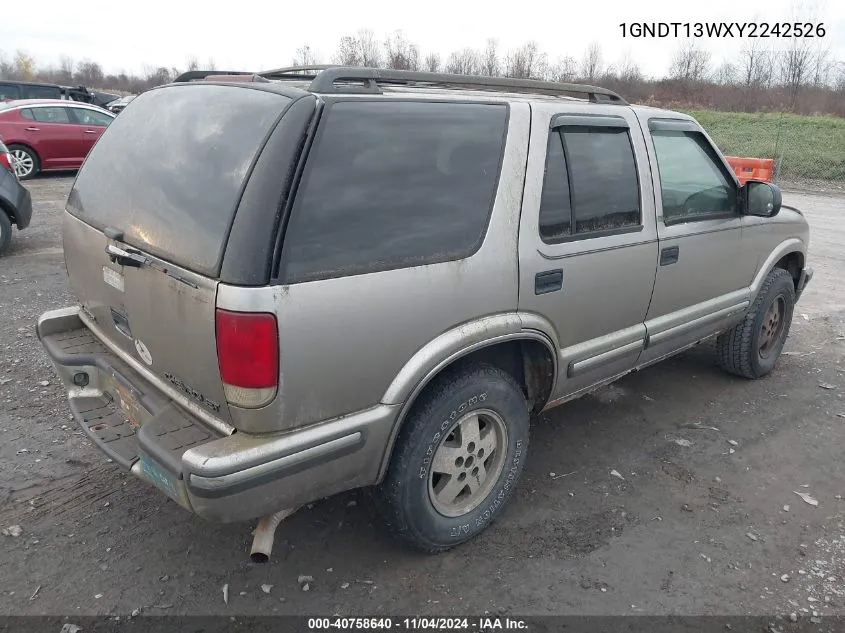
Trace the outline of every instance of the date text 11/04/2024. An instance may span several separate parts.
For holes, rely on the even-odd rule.
[[[719,38],[743,37],[756,38],[820,38],[826,35],[825,23],[799,22],[762,22],[758,23],[720,22],[633,22],[618,24],[622,31],[622,37],[643,38],[691,37],[696,38],[710,37]]]
[[[423,630],[439,631],[456,630],[485,632],[505,630],[519,630],[526,631],[530,628],[525,620],[518,618],[487,616],[475,617],[431,617],[422,616],[418,617],[393,618],[389,617],[367,617],[346,618],[342,617],[320,618],[308,618],[308,630],[314,631],[321,630]]]

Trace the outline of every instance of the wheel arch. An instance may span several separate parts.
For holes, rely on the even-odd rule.
[[[455,328],[466,333],[465,328],[487,332],[519,323],[519,329],[475,340],[450,350],[444,349],[456,331],[446,332],[417,353],[406,365],[385,393],[384,402],[402,405],[392,429],[379,469],[378,482],[382,481],[386,473],[398,435],[410,411],[435,378],[450,370],[478,363],[486,363],[498,367],[512,376],[521,387],[533,414],[542,410],[549,398],[557,378],[558,366],[556,348],[551,338],[540,330],[524,329],[518,315],[499,315],[505,319],[498,322],[498,328],[485,320]],[[408,380],[411,375],[415,376],[412,382]]]
[[[781,268],[788,271],[793,279],[796,289],[800,278],[800,274],[805,265],[806,251],[806,244],[798,238],[790,238],[777,245],[770,253],[758,270],[751,285],[750,299],[752,304],[763,285],[768,275],[774,268]]]
[[[775,263],[774,268],[780,268],[785,270],[790,273],[796,290],[798,289],[801,273],[804,267],[805,261],[804,253],[796,250],[785,255]]]

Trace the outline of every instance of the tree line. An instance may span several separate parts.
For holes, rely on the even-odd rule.
[[[614,62],[606,61],[599,43],[590,44],[579,57],[567,55],[552,59],[534,40],[504,52],[496,39],[489,39],[482,48],[463,47],[443,57],[434,51],[426,53],[399,30],[382,39],[369,29],[361,29],[342,37],[332,55],[326,59],[307,43],[297,49],[291,62],[293,66],[327,63],[371,67],[598,84],[618,91],[630,101],[670,107],[697,107],[736,111],[791,111],[801,113],[826,113],[845,116],[845,62],[833,59],[829,48],[812,39],[793,38],[789,48],[776,50],[756,39],[735,58],[715,63],[710,52],[692,40],[681,45],[673,55],[667,74],[660,78],[647,77],[630,51]],[[42,65],[26,52],[18,50],[9,58],[0,51],[0,77],[74,85],[84,85],[90,88],[135,93],[169,82],[185,70],[213,70],[217,67],[212,59],[202,63],[191,56],[181,68],[144,66],[141,74],[105,72],[99,63],[62,56],[57,65]]]

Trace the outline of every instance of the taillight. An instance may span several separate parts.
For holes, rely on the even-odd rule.
[[[277,322],[274,314],[238,312],[216,309],[216,339],[219,369],[227,401],[231,404],[243,407],[260,407],[270,402],[275,395],[279,376],[279,346]]]
[[[11,171],[14,172],[12,165],[12,155],[8,152],[0,152],[0,163],[5,167]]]

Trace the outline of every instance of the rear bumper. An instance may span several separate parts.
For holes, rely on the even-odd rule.
[[[814,272],[812,268],[806,267],[801,271],[800,275],[796,290],[796,302],[799,299],[806,287],[812,279]]]
[[[107,347],[83,321],[77,308],[67,308],[42,314],[37,327],[38,336],[66,387],[73,415],[88,437],[115,462],[155,486],[185,508],[209,520],[224,522],[243,521],[300,505],[342,491],[375,483],[393,423],[400,407],[385,405],[281,435],[257,435],[237,432],[226,435],[208,425],[166,395],[153,376],[144,376]]]
[[[31,196],[29,190],[17,180],[15,176],[0,166],[0,203],[0,212],[5,204],[9,207],[14,216],[14,222],[17,226],[19,230],[25,229],[30,224],[32,213],[32,207]]]

